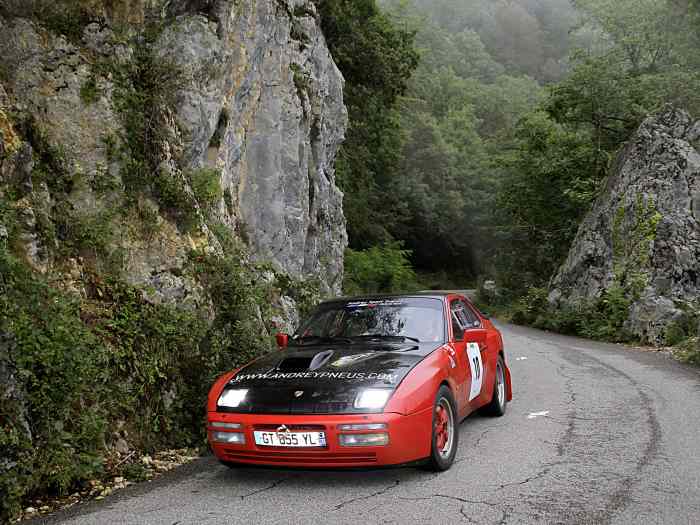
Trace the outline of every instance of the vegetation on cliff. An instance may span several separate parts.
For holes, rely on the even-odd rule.
[[[133,475],[135,451],[148,453],[165,448],[203,445],[206,391],[217,376],[271,349],[275,318],[285,323],[284,313],[274,309],[282,295],[295,299],[302,311],[318,299],[319,287],[315,281],[303,282],[266,263],[254,263],[247,247],[230,225],[223,224],[215,208],[225,198],[217,168],[188,169],[182,160],[182,130],[174,124],[175,94],[187,72],[172,61],[157,55],[157,37],[175,20],[160,10],[122,11],[118,2],[107,2],[115,18],[106,21],[101,2],[3,2],[0,17],[1,27],[25,30],[30,40],[37,33],[60,44],[56,62],[68,55],[71,67],[65,67],[66,89],[76,91],[67,106],[82,115],[109,105],[113,121],[74,123],[96,135],[102,157],[93,173],[84,168],[90,159],[77,158],[61,139],[47,132],[51,123],[35,118],[30,107],[12,103],[10,70],[15,64],[0,63],[0,133],[0,495],[0,522],[11,520],[31,497],[60,495],[77,490],[96,478]],[[147,286],[126,270],[129,257],[159,258],[169,266],[164,275],[153,273]],[[85,24],[114,28],[99,35],[114,53],[101,53],[85,46]],[[145,253],[152,244],[166,251],[162,254]],[[170,279],[176,286],[159,288],[160,279]],[[75,86],[75,75],[84,81]]]

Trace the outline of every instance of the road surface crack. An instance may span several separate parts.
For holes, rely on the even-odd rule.
[[[240,496],[240,499],[243,500],[253,496],[273,489],[277,487],[283,483],[292,479],[297,476],[293,476],[291,477],[283,478],[279,480],[274,481],[269,485],[260,489],[258,489],[247,494]]]
[[[395,480],[394,483],[376,492],[363,496],[344,501],[334,507],[335,512],[343,507],[358,501],[361,501],[373,498],[384,494],[390,490],[396,487],[400,484],[400,480]]]
[[[545,468],[536,474],[525,479],[521,481],[508,483],[500,485],[499,490],[501,490],[507,487],[524,485],[537,480],[543,477],[548,474],[551,469],[553,465],[550,465]]]
[[[434,498],[443,498],[455,501],[464,504],[460,506],[459,511],[462,517],[470,523],[478,524],[479,522],[475,520],[466,512],[467,506],[466,504],[481,505],[485,505],[489,507],[500,507],[500,504],[488,501],[480,500],[472,500],[456,496],[441,494],[435,494],[425,497],[401,497],[398,499],[409,501],[419,501],[430,500]]]

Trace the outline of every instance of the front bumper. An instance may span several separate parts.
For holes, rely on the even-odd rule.
[[[409,415],[390,413],[358,415],[295,415],[208,413],[208,440],[215,455],[219,460],[234,463],[280,466],[330,468],[383,466],[407,463],[423,459],[430,455],[432,410],[427,410]],[[326,447],[306,448],[294,448],[259,446],[254,443],[253,430],[273,430],[284,424],[292,431],[314,430],[326,432]],[[358,432],[339,432],[337,426],[343,424],[363,424],[382,423],[387,425],[389,444],[384,446],[340,446],[339,433],[376,433],[376,431]],[[212,442],[212,432],[219,429],[211,428],[211,422],[240,423],[247,443],[241,445]]]

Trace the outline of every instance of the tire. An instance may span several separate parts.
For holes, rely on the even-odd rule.
[[[229,468],[230,469],[234,469],[239,467],[240,465],[236,463],[222,460],[218,460],[220,464]]]
[[[506,398],[505,369],[505,365],[502,356],[499,355],[497,365],[492,398],[489,404],[486,405],[479,411],[483,414],[488,416],[497,417],[503,416],[506,412],[507,403]]]
[[[451,467],[457,451],[459,434],[458,429],[458,420],[454,398],[449,388],[443,385],[438,391],[435,399],[432,419],[431,442],[431,454],[427,466],[431,471],[446,471]]]

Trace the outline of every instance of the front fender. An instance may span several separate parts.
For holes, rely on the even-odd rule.
[[[428,409],[432,410],[436,393],[442,383],[446,382],[456,397],[457,387],[456,381],[450,375],[450,362],[446,352],[446,346],[442,346],[428,356],[407,375],[397,388],[383,411],[387,412],[398,413],[406,415],[413,414]]]

